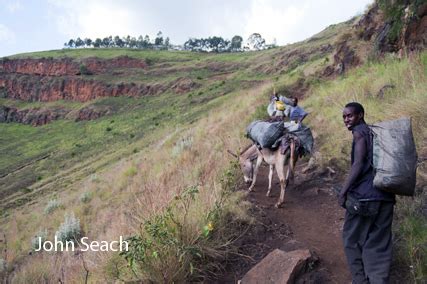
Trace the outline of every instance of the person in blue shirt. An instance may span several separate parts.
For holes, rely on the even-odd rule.
[[[299,98],[295,97],[291,99],[293,103],[293,104],[288,105],[288,109],[286,110],[285,111],[285,115],[289,117],[290,121],[293,121],[300,125],[301,125],[302,122],[308,114],[302,107],[298,106],[298,99]]]

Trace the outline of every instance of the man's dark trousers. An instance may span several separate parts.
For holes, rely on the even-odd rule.
[[[389,282],[389,275],[392,256],[392,236],[391,227],[393,216],[393,212],[394,202],[378,201],[369,201],[369,206],[378,207],[378,213],[372,216],[363,216],[346,212],[343,234],[344,248],[353,279],[353,283],[368,283],[373,284]]]

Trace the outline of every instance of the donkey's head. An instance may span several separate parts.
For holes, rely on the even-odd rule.
[[[228,150],[228,152],[239,160],[239,164],[241,168],[243,175],[245,183],[249,184],[252,182],[253,178],[254,167],[253,162],[257,157],[257,149],[255,145],[250,145],[244,149],[239,155],[237,155]]]
[[[249,158],[245,158],[241,156],[239,158],[239,162],[241,169],[242,170],[245,183],[249,184],[252,183],[253,177],[254,168],[252,160]]]

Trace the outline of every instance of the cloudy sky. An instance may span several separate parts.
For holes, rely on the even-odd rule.
[[[123,0],[119,1],[105,0],[35,0],[31,1],[17,0],[0,0],[0,57],[19,53],[44,50],[59,49],[71,38],[102,38],[110,35],[131,36],[148,35],[153,39],[158,31],[162,31],[164,36],[169,36],[172,44],[182,44],[191,37],[221,36],[230,40],[234,35],[240,35],[245,39],[254,32],[260,33],[271,44],[275,39],[277,44],[282,45],[302,40],[320,31],[329,25],[347,20],[353,16],[365,12],[366,6],[374,0],[263,0],[141,0]]]

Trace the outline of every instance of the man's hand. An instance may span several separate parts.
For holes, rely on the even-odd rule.
[[[341,192],[338,196],[338,202],[341,207],[345,209],[346,208],[345,205],[346,201],[347,197],[346,199],[346,194],[341,194]]]

